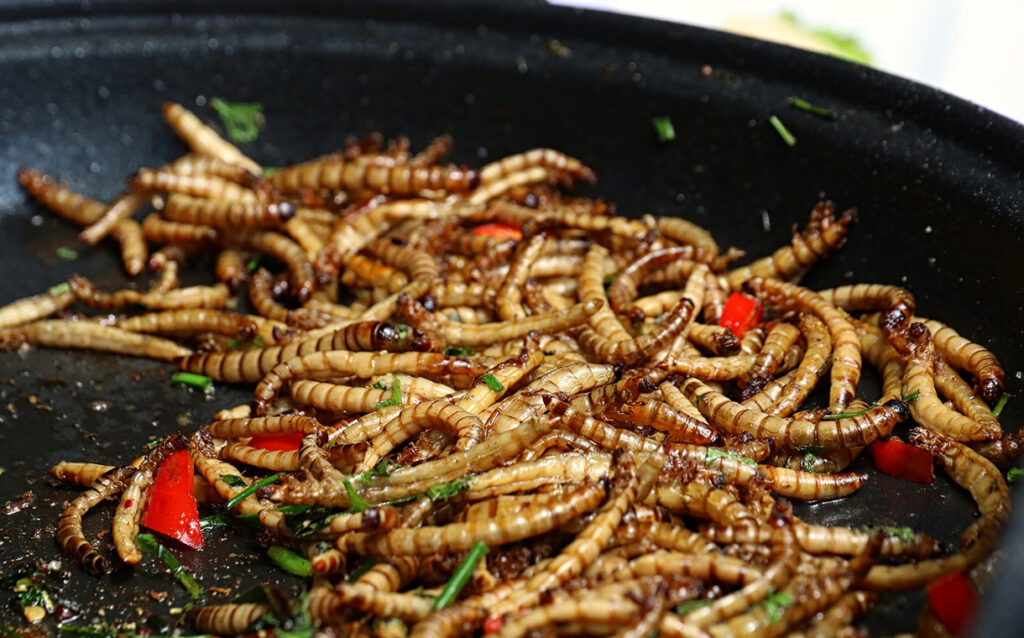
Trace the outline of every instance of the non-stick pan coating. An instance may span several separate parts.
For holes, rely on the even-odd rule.
[[[682,215],[709,228],[723,245],[737,244],[758,256],[788,241],[791,223],[801,222],[820,197],[859,208],[861,218],[845,248],[806,278],[812,288],[862,281],[904,284],[917,294],[921,315],[940,317],[997,352],[1008,373],[1008,392],[1019,396],[1024,358],[1021,322],[1024,133],[1019,125],[945,94],[849,63],[702,29],[535,5],[392,2],[359,3],[219,3],[216,16],[205,3],[59,3],[44,8],[5,2],[0,16],[0,303],[35,293],[80,271],[111,287],[123,282],[114,250],[104,244],[69,263],[56,258],[58,246],[75,246],[74,229],[28,202],[13,178],[17,167],[28,164],[63,177],[72,188],[109,200],[137,167],[159,165],[185,151],[158,114],[163,100],[181,101],[212,121],[215,115],[201,103],[212,96],[264,104],[267,128],[246,150],[265,165],[278,165],[337,149],[347,136],[377,130],[393,136],[407,133],[418,145],[443,132],[455,136],[454,161],[473,165],[535,146],[552,146],[579,157],[596,170],[600,182],[588,192],[615,202],[624,214]],[[152,437],[202,425],[216,409],[247,400],[245,390],[222,385],[211,398],[170,384],[171,365],[120,357],[41,350],[0,353],[0,495],[3,504],[31,489],[34,505],[0,520],[0,574],[9,575],[35,560],[61,559],[70,576],[62,594],[89,619],[102,609],[107,620],[131,620],[187,602],[184,592],[152,562],[93,579],[59,554],[52,533],[62,504],[75,490],[47,484],[44,469],[59,460],[127,461]],[[867,487],[848,500],[805,507],[801,515],[823,522],[911,525],[951,544],[973,516],[973,503],[943,477],[932,487],[909,484],[875,473]],[[182,556],[206,586],[242,587],[269,579],[297,590],[300,582],[269,568],[254,540],[213,533],[206,551]],[[1011,635],[1023,616],[1011,578],[1004,574],[984,615],[993,625],[978,635]],[[912,630],[923,595],[890,596],[868,618],[876,633]],[[834,109],[839,118],[823,120],[786,106],[791,95]],[[655,141],[650,119],[668,115],[678,139],[662,146]],[[1011,563],[1024,557],[1024,529],[1018,524],[1005,540]],[[799,141],[790,149],[766,122],[776,113]],[[1020,406],[1011,401],[1003,420],[1010,430],[1020,426]],[[16,618],[17,607],[0,593],[0,618]],[[163,603],[153,600],[148,591],[170,593]],[[772,229],[762,229],[762,211],[768,211]]]

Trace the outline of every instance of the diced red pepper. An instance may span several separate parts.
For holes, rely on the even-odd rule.
[[[472,231],[474,235],[479,235],[486,236],[497,239],[510,239],[518,241],[522,239],[522,232],[520,228],[511,224],[497,223],[489,223],[475,227]]]
[[[197,504],[193,494],[194,465],[187,450],[171,454],[161,465],[147,496],[147,503],[140,522],[143,526],[177,540],[194,549],[202,549],[204,543],[199,523]]]
[[[247,444],[251,447],[276,451],[299,450],[304,433],[286,433],[284,434],[270,434],[253,436]]]
[[[872,457],[877,468],[887,474],[910,481],[922,483],[932,483],[934,479],[934,471],[932,455],[929,451],[892,439],[885,441],[875,441],[869,447]]]
[[[503,625],[503,620],[502,616],[490,616],[485,622],[483,626],[483,630],[485,634],[496,633],[500,631]]]
[[[763,317],[764,308],[760,300],[740,293],[732,293],[728,299],[719,322],[720,326],[730,328],[737,337],[742,337],[746,331],[758,325]]]
[[[964,576],[959,570],[949,572],[927,586],[927,594],[934,613],[948,630],[959,635],[968,627],[976,611],[978,604],[977,594],[969,581]]]

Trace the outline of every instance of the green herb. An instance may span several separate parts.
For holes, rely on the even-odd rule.
[[[34,572],[31,576],[20,578],[16,581],[12,591],[18,595],[17,598],[18,603],[22,610],[32,606],[42,608],[49,612],[54,611],[54,605],[48,593],[39,583],[44,575],[38,572]]]
[[[678,605],[675,609],[675,613],[682,615],[686,615],[701,608],[708,606],[712,601],[703,599],[701,600],[690,600]]]
[[[820,460],[819,457],[812,453],[806,452],[803,456],[803,470],[810,473],[817,473],[816,466]]]
[[[449,346],[444,349],[443,354],[448,356],[463,357],[468,357],[474,354],[473,348],[467,347],[457,347]]]
[[[789,104],[795,108],[824,118],[831,119],[835,119],[835,112],[829,109],[817,106],[795,96],[788,99]]]
[[[254,528],[262,527],[258,519],[258,513],[237,515],[226,512],[218,514],[209,516],[200,519],[199,522],[201,531],[205,531],[227,526],[236,526]]]
[[[448,582],[433,603],[432,610],[439,610],[445,608],[455,600],[470,578],[480,560],[490,551],[487,545],[481,541],[476,541],[473,545]]]
[[[232,487],[244,487],[246,484],[244,480],[240,476],[234,475],[220,475],[220,478],[223,482]]]
[[[408,325],[403,323],[397,323],[396,327],[399,333],[399,339],[405,339],[408,335],[412,328]]]
[[[383,379],[380,379],[371,386],[373,388],[379,390],[386,391],[391,389],[385,384]]]
[[[69,262],[77,260],[80,254],[75,250],[67,247],[61,246],[56,249],[56,255],[60,260]]]
[[[621,273],[619,270],[613,273],[604,277],[602,283],[606,291],[613,285],[615,281]]]
[[[657,316],[654,321],[656,325],[662,325],[667,318],[669,313],[665,312]]]
[[[795,146],[797,140],[796,139],[785,126],[777,116],[771,115],[769,118],[769,122],[783,140],[787,146],[791,147]]]
[[[143,446],[144,451],[151,452],[156,449],[159,445],[165,441],[167,437],[161,437],[150,441]]]
[[[52,296],[59,296],[64,294],[70,291],[70,286],[68,282],[63,282],[52,287],[48,289],[48,293]]]
[[[994,407],[992,411],[993,416],[998,418],[1006,405],[1011,395],[1004,393]]]
[[[180,563],[177,559],[168,549],[158,542],[152,534],[142,533],[136,537],[136,543],[141,550],[151,554],[162,560],[188,592],[194,600],[199,600],[204,596],[204,592],[191,574]]]
[[[400,386],[400,382],[397,376],[395,375],[391,389],[391,397],[378,403],[375,408],[377,410],[388,407],[401,405],[402,401]]]
[[[461,477],[449,482],[440,484],[429,487],[425,493],[427,497],[434,501],[443,500],[450,498],[469,488],[474,479],[473,477]]]
[[[905,403],[912,402],[918,399],[920,394],[920,390],[916,390],[908,395],[901,397],[901,401]]]
[[[0,467],[0,475],[2,475],[6,472],[6,468],[2,467]]]
[[[285,513],[285,522],[292,531],[296,538],[301,538],[309,535],[327,526],[340,512],[334,508],[323,506],[297,505],[279,507],[278,511]]]
[[[873,402],[863,409],[856,411],[825,415],[820,419],[824,421],[836,420],[855,417],[865,414],[873,409],[877,407],[877,403]]]
[[[772,622],[776,623],[781,621],[785,609],[793,605],[795,601],[791,593],[787,591],[777,592],[772,591],[761,603]]]
[[[179,383],[200,389],[206,392],[210,391],[213,387],[213,380],[209,377],[197,374],[185,372],[176,372],[171,379],[171,383]]]
[[[251,273],[255,271],[259,267],[259,263],[260,263],[258,258],[250,258],[246,263],[246,267],[247,271]]]
[[[654,128],[658,142],[661,143],[666,143],[674,140],[676,136],[672,122],[668,116],[658,117],[652,118],[651,122]]]
[[[372,506],[360,496],[352,485],[350,481],[346,479],[343,484],[350,501],[350,506],[347,511],[349,513],[358,513],[370,509]]]
[[[1009,483],[1016,483],[1018,479],[1024,476],[1024,469],[1014,467],[1009,470],[1006,475],[1006,478]]]
[[[250,485],[239,492],[225,504],[225,509],[230,510],[232,509],[246,498],[263,487],[279,481],[283,475],[282,473],[275,473],[264,478]]]
[[[312,572],[311,562],[292,551],[284,547],[276,545],[269,546],[267,554],[277,566],[286,571],[297,576],[309,576]]]
[[[710,447],[707,451],[705,459],[705,464],[710,465],[715,461],[722,458],[729,459],[749,465],[756,466],[757,462],[752,459],[729,452]]]
[[[372,556],[368,556],[362,560],[353,573],[349,576],[349,582],[355,582],[364,575],[378,563],[379,559]]]
[[[402,468],[403,466],[389,459],[383,459],[372,469],[358,475],[358,480],[365,486],[369,484],[373,478],[381,477],[382,478],[390,476],[393,470]]]
[[[283,167],[268,166],[264,166],[261,171],[263,176],[269,176],[279,172]]]
[[[489,373],[482,375],[481,379],[492,391],[496,392],[500,392],[505,389],[504,385],[493,375]]]
[[[875,526],[861,525],[859,529],[863,532],[868,533],[873,533],[877,531],[882,531],[887,535],[909,543],[914,542],[916,538],[916,534],[912,528],[908,527],[882,526]]]
[[[459,323],[463,323],[461,316],[457,312],[453,311],[449,313],[448,318],[451,321]]]
[[[832,46],[834,50],[832,54],[838,57],[866,65],[870,65],[872,57],[870,53],[855,36],[845,33],[838,32],[828,28],[813,28],[806,25],[799,20],[795,14],[789,11],[785,11],[780,14],[780,18],[791,25],[801,30],[825,41]]]
[[[259,128],[266,122],[262,112],[262,105],[257,103],[240,103],[228,102],[220,98],[213,98],[209,103],[219,115],[225,127],[228,136],[231,141],[237,143],[246,143],[254,141],[259,136]]]
[[[262,335],[257,335],[253,338],[248,340],[236,339],[229,341],[228,347],[232,349],[237,349],[241,347],[246,347],[253,346],[261,348],[267,347]]]

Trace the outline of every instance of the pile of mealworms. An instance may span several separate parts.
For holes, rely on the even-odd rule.
[[[171,435],[125,466],[63,461],[50,474],[87,489],[71,500],[58,523],[58,545],[94,575],[116,567],[83,533],[83,517],[102,501],[119,497],[110,535],[121,563],[138,564],[140,517],[162,459],[187,448],[195,464],[194,491],[201,510],[259,521],[259,541],[287,548],[309,562],[311,574],[301,610],[315,625],[349,634],[391,636],[531,635],[706,636],[860,636],[855,620],[884,592],[922,587],[950,570],[970,571],[991,553],[1011,506],[1003,473],[1022,449],[1018,434],[1004,435],[991,407],[1002,396],[1004,375],[994,354],[936,320],[916,317],[913,294],[898,286],[865,283],[814,291],[796,283],[816,262],[842,246],[857,217],[820,202],[787,246],[744,265],[741,249],[721,250],[708,231],[679,217],[620,217],[612,204],[570,192],[595,176],[580,161],[555,150],[537,148],[476,168],[441,164],[451,142],[441,137],[414,154],[408,140],[369,136],[331,154],[292,166],[265,170],[188,110],[168,103],[163,115],[191,152],[163,167],[138,170],[113,204],[97,202],[30,168],[18,173],[23,187],[47,208],[82,227],[82,242],[118,241],[127,273],[153,272],[149,289],[103,290],[84,276],[0,309],[0,347],[78,348],[155,358],[223,384],[255,384],[252,402],[222,411],[200,431]],[[919,531],[819,526],[794,516],[792,500],[843,499],[871,478],[846,469],[871,442],[897,436],[931,454],[936,465],[975,499],[978,512],[952,550]],[[194,630],[222,635],[244,634],[275,619],[268,601],[196,605],[185,614]],[[719,323],[729,295],[738,291],[761,300],[766,314],[740,337]],[[215,262],[216,284],[179,287],[179,270]],[[247,445],[253,436],[302,434],[299,449],[271,450]],[[438,604],[468,554],[482,543],[465,586]],[[857,395],[864,360],[881,375],[881,396]],[[919,620],[923,631],[946,631],[926,605]]]

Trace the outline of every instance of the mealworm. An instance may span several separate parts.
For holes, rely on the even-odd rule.
[[[168,170],[181,175],[211,175],[219,177],[248,186],[254,186],[258,180],[256,174],[259,170],[253,171],[237,162],[230,162],[215,156],[211,153],[189,153],[176,160],[167,166]]]
[[[611,308],[618,313],[624,313],[627,307],[635,298],[640,284],[649,270],[660,265],[688,258],[693,251],[686,248],[669,248],[651,252],[632,262],[618,274],[608,289],[607,294]]]
[[[687,337],[692,343],[717,356],[730,356],[739,352],[741,343],[729,327],[714,326],[693,322],[690,326]]]
[[[271,609],[270,605],[265,603],[228,603],[220,605],[208,605],[189,610],[186,614],[187,621],[198,631],[212,633],[218,635],[233,635],[243,633],[256,621],[267,614]]]
[[[882,401],[903,396],[902,383],[904,372],[904,366],[898,354],[882,331],[868,324],[859,322],[856,324],[865,358],[882,373]]]
[[[674,440],[706,445],[718,443],[720,437],[703,419],[698,420],[687,414],[676,410],[667,403],[659,401],[639,401],[622,402],[604,410],[604,416],[613,417],[617,420],[638,425],[648,425],[671,435]]]
[[[798,233],[794,227],[791,244],[778,249],[771,255],[760,259],[748,265],[729,272],[727,276],[730,286],[738,290],[745,281],[754,277],[767,277],[792,281],[797,280],[813,265],[841,246],[845,241],[850,228],[857,218],[856,210],[850,209],[844,212],[838,218],[834,217],[834,205],[830,202],[819,202],[812,211],[809,222],[803,231]]]
[[[374,438],[356,472],[364,472],[375,466],[379,460],[393,449],[416,434],[430,427],[443,427],[448,429],[459,437],[460,444],[457,449],[468,449],[483,439],[483,422],[475,415],[443,399],[418,404],[405,409],[394,419]]]
[[[267,271],[262,268],[250,276],[248,289],[250,301],[255,311],[264,317],[287,324],[300,330],[307,331],[320,328],[332,322],[331,315],[307,308],[288,309],[278,303],[274,296],[273,291],[275,287],[273,279]]]
[[[828,302],[847,311],[867,311],[886,310],[881,323],[887,334],[904,331],[914,314],[916,303],[912,294],[903,287],[878,284],[856,284],[819,291],[819,295]]]
[[[272,231],[245,232],[236,238],[238,244],[246,249],[269,254],[285,265],[289,273],[290,283],[292,287],[289,291],[301,302],[308,300],[315,287],[315,278],[312,264],[307,258],[301,246],[286,236]]]
[[[596,180],[592,171],[578,160],[553,149],[537,148],[525,152],[509,156],[488,164],[479,170],[479,182],[482,187],[512,175],[534,167],[541,167],[565,174],[574,181],[592,182]]]
[[[222,199],[211,199],[176,193],[167,198],[162,214],[172,221],[229,229],[236,229],[240,227],[278,226],[293,218],[296,209],[290,204],[286,202],[259,203],[252,201],[233,201]]]
[[[118,467],[103,474],[84,492],[72,501],[63,511],[57,525],[56,540],[64,552],[77,560],[86,570],[95,575],[110,571],[111,567],[108,559],[101,554],[86,540],[82,527],[82,519],[89,510],[103,500],[111,498],[124,489],[127,483],[137,470],[133,465]]]
[[[779,323],[771,328],[761,349],[750,368],[740,378],[737,383],[741,389],[740,399],[745,399],[761,391],[772,378],[775,372],[781,364],[786,354],[800,336],[800,330],[791,324]]]
[[[756,277],[747,281],[744,285],[770,303],[788,309],[796,309],[816,316],[825,323],[828,328],[833,344],[829,407],[832,411],[839,412],[854,399],[860,376],[861,362],[859,342],[856,331],[844,313],[808,289],[776,280]]]
[[[171,102],[165,102],[163,106],[163,117],[179,136],[196,154],[212,156],[230,164],[235,164],[243,167],[254,174],[260,174],[261,170],[259,165],[241,153],[238,148],[225,140],[212,129],[204,124],[191,112],[179,104]]]
[[[222,459],[235,461],[271,471],[292,471],[298,468],[298,452],[293,450],[267,450],[251,447],[245,444],[232,442],[224,446],[219,453]]]
[[[117,328],[84,321],[41,320],[26,325],[0,330],[0,349],[15,347],[25,343],[32,345],[59,348],[73,348],[108,352],[166,360],[171,360],[191,354],[190,350],[171,341],[157,337],[138,334]]]
[[[206,429],[212,436],[227,439],[269,434],[298,433],[308,434],[318,431],[323,428],[322,424],[313,417],[294,415],[284,416],[231,418],[214,421]]]
[[[504,280],[495,297],[495,303],[499,317],[504,321],[521,320],[527,316],[521,305],[522,295],[521,287],[525,281],[547,240],[543,234],[538,234],[520,243],[514,255]]]
[[[23,325],[48,316],[71,305],[75,300],[75,295],[69,291],[54,294],[49,292],[21,299],[4,306],[0,307],[0,329]]]
[[[116,326],[124,330],[135,332],[168,334],[175,335],[209,331],[243,339],[251,338],[256,332],[256,325],[244,315],[217,310],[200,308],[194,309],[171,310],[134,316],[119,321]]]
[[[935,320],[928,320],[915,317],[914,321],[922,321],[931,333],[936,350],[942,353],[951,366],[968,371],[975,378],[979,393],[988,403],[993,404],[998,401],[1003,392],[1005,374],[994,354],[982,346],[967,340],[950,327]]]
[[[125,487],[113,519],[112,528],[112,536],[117,553],[123,562],[130,565],[138,564],[143,555],[136,545],[135,539],[139,531],[139,522],[147,497],[146,492],[155,479],[158,468],[169,455],[186,448],[186,440],[179,434],[174,434],[167,438],[145,457]]]
[[[680,217],[664,217],[658,219],[656,227],[659,233],[685,245],[693,246],[695,250],[694,259],[704,263],[709,263],[719,256],[719,248],[717,244],[708,232],[699,226]]]
[[[386,289],[390,293],[398,292],[410,282],[408,276],[400,270],[357,253],[347,257],[345,261],[346,274],[350,273],[362,280],[369,285]]]
[[[406,246],[402,246],[386,240],[374,240],[367,245],[366,250],[387,264],[408,274],[410,281],[426,281],[431,282],[437,278],[439,273],[437,264],[432,256],[422,251]]]
[[[158,244],[179,244],[205,246],[217,243],[221,239],[218,231],[211,227],[164,220],[156,213],[152,213],[143,220],[142,228],[145,238],[150,242]]]
[[[295,193],[302,189],[344,191],[355,193],[371,192],[397,196],[416,196],[429,198],[436,193],[458,193],[473,189],[480,182],[478,173],[471,169],[453,165],[443,166],[377,165],[363,161],[332,157],[284,168],[269,176],[269,183],[279,191],[285,193]]]
[[[578,338],[584,349],[590,351],[603,360],[618,364],[635,365],[650,358],[653,354],[661,350],[673,339],[684,330],[694,315],[695,306],[693,301],[684,296],[658,329],[650,335],[645,335],[635,339],[613,341],[600,335],[597,331],[589,327],[584,327]]]
[[[105,211],[100,217],[79,233],[78,238],[90,245],[95,245],[106,236],[122,221],[128,218],[142,206],[150,196],[150,192],[143,187],[142,190],[129,190],[118,197]]]
[[[796,539],[803,551],[814,554],[829,554],[854,555],[863,552],[871,540],[873,533],[841,527],[832,527],[796,522],[793,529]],[[914,532],[912,540],[908,541],[896,536],[886,535],[880,549],[881,554],[895,557],[916,558],[927,558],[940,553],[941,547],[936,540],[921,532]],[[702,532],[708,539],[720,544],[739,543],[766,543],[770,541],[774,530],[769,524],[759,524],[755,526],[748,525],[733,527],[702,527]]]

